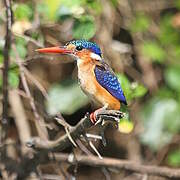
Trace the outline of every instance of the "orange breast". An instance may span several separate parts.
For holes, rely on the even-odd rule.
[[[86,57],[86,60],[79,59],[77,63],[78,65],[78,75],[80,82],[81,87],[84,92],[94,101],[99,105],[102,107],[106,105],[107,105],[108,109],[120,110],[120,102],[114,97],[104,88],[97,82],[94,72],[95,64],[90,58],[89,61]]]
[[[119,110],[120,108],[120,101],[118,100],[114,97],[104,88],[99,84],[95,78],[95,75],[93,81],[96,87],[96,95],[95,95],[97,100],[104,106],[107,104],[109,109]]]

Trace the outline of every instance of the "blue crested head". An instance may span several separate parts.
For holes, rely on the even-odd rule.
[[[88,40],[73,40],[69,42],[65,45],[72,44],[74,44],[77,48],[82,49],[88,49],[92,51],[94,53],[99,55],[100,57],[101,55],[101,50],[99,46],[95,43],[87,41]]]

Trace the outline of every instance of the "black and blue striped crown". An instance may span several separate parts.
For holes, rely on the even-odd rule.
[[[95,54],[99,54],[97,55],[101,56],[101,49],[100,48],[96,43],[90,42],[86,40],[73,40],[69,42],[65,45],[72,44],[74,44],[77,48],[77,46],[81,46],[86,49],[88,49],[95,53]]]

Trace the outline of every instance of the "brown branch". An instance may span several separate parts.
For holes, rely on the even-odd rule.
[[[73,164],[77,163],[83,165],[87,165],[91,166],[100,167],[113,168],[126,170],[138,173],[144,174],[153,175],[171,178],[180,178],[180,169],[174,169],[166,167],[162,167],[151,165],[142,165],[138,163],[132,162],[134,161],[123,160],[111,158],[106,158],[100,159],[96,156],[91,156],[93,155],[88,156],[82,155],[75,155],[75,156],[72,154],[55,153],[50,155],[49,156],[50,160],[54,160],[62,162],[67,162]]]
[[[61,151],[63,150],[72,144],[67,134],[66,134],[56,139],[58,140],[49,141],[51,140],[45,140],[38,137],[35,137],[33,138],[29,141],[27,143],[28,146],[34,148],[38,150],[42,149],[51,150],[56,150]],[[83,133],[84,135],[85,130],[89,128],[93,125],[89,117],[89,116],[86,115],[85,117],[81,119],[79,123],[74,127],[72,127],[69,129],[69,133],[70,135],[73,139],[74,140],[78,139]],[[123,113],[119,111],[111,110],[102,110],[97,113],[97,118],[106,121],[106,120],[111,121],[115,121],[123,117]]]
[[[126,170],[134,172],[143,174],[160,176],[164,177],[173,178],[180,178],[180,170],[178,169],[173,169],[165,167],[161,167],[150,165],[144,165],[137,163],[133,161],[115,159],[111,158],[103,158],[103,160],[96,156],[83,156],[79,155],[73,156],[75,155],[69,154],[53,153],[48,156],[49,160],[56,160],[60,162],[67,162],[71,164],[75,164],[76,163],[84,165],[94,166],[96,167],[113,168]],[[29,146],[34,148],[38,150],[56,150],[61,151],[63,150],[72,144],[69,139],[67,134],[65,134],[58,139],[53,141],[45,141],[37,137],[36,137],[32,139],[28,143]],[[90,120],[89,116],[85,116],[75,127],[71,127],[70,130],[70,134],[73,138],[75,140],[79,138],[84,133],[86,129],[91,127],[93,125]],[[118,111],[108,110],[103,110],[97,114],[97,117],[102,119],[104,120],[108,120],[112,121],[121,116],[122,118],[122,113],[118,114],[120,113]],[[42,152],[44,151],[39,151]]]
[[[6,135],[5,132],[6,132],[5,129],[7,129],[8,119],[8,77],[9,59],[9,52],[11,44],[11,33],[12,19],[12,15],[11,4],[9,0],[4,0],[4,2],[6,9],[6,19],[7,17],[6,32],[5,42],[4,51],[4,59],[3,76],[3,106],[2,119],[2,123],[4,131],[4,133],[2,135],[2,139],[4,139]]]
[[[27,79],[28,79],[39,89],[42,94],[46,99],[47,101],[48,99],[48,94],[46,90],[45,89],[41,84],[31,73],[26,67],[22,66],[25,76],[26,74]]]
[[[47,130],[44,125],[44,121],[40,116],[38,113],[34,100],[34,99],[31,94],[30,89],[28,85],[28,83],[26,79],[24,69],[25,69],[22,63],[21,63],[22,61],[20,57],[14,44],[13,43],[12,47],[15,53],[16,57],[15,61],[19,67],[21,80],[26,94],[30,101],[30,105],[32,109],[34,116],[36,119],[35,123],[38,133],[41,137],[41,138],[46,139],[48,138],[48,135]]]
[[[26,141],[30,139],[31,137],[31,135],[30,126],[27,118],[25,112],[22,102],[22,101],[19,94],[18,95],[17,89],[12,89],[14,90],[9,90],[9,103],[11,107],[15,120],[16,126],[18,131],[20,142],[21,140],[21,149],[23,154],[25,154],[30,151],[29,150],[25,145]]]

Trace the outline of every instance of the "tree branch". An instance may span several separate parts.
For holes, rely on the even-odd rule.
[[[17,89],[12,89],[14,90],[9,90],[9,103],[11,107],[13,115],[14,115],[15,121],[19,136],[19,138],[21,142],[21,149],[23,154],[26,154],[30,149],[25,146],[26,141],[30,139],[31,137],[31,132],[28,119],[27,119],[23,105],[22,101],[19,94],[17,93]]]
[[[42,138],[47,139],[48,134],[47,131],[47,130],[44,125],[42,125],[44,121],[40,116],[38,112],[35,104],[34,99],[31,94],[30,89],[28,85],[27,80],[25,76],[25,71],[24,71],[25,69],[22,63],[21,63],[22,61],[19,55],[15,46],[14,44],[12,47],[15,53],[16,57],[15,61],[19,67],[21,80],[26,94],[30,101],[30,105],[32,109],[35,119],[36,117],[35,125],[37,129],[38,133],[41,137]]]
[[[4,130],[2,134],[2,139],[4,139],[6,135],[5,132],[6,132],[5,129],[7,128],[8,120],[8,77],[9,59],[9,52],[11,44],[11,33],[12,19],[12,15],[11,4],[10,0],[4,0],[4,2],[6,9],[6,16],[7,20],[6,29],[5,43],[4,50],[3,55],[4,53],[4,59],[3,76],[3,89],[2,87],[3,95],[3,105],[2,120],[3,130]]]
[[[28,146],[34,148],[38,150],[42,149],[51,150],[56,150],[61,151],[63,150],[72,144],[70,140],[69,139],[67,133],[56,140],[52,141],[42,139],[38,137],[35,137],[33,138],[29,141],[27,143]],[[74,127],[72,127],[69,129],[69,133],[71,137],[75,140],[81,136],[83,133],[84,135],[85,130],[89,128],[93,125],[88,114],[85,117],[81,119],[79,123]],[[102,110],[97,113],[97,118],[106,121],[116,121],[123,117],[123,113],[119,111],[113,110]]]
[[[91,166],[100,167],[113,168],[126,170],[135,172],[143,174],[153,175],[171,178],[180,178],[180,169],[174,169],[166,167],[162,167],[150,165],[143,165],[136,163],[132,161],[115,159],[113,158],[106,158],[100,159],[96,156],[89,155],[91,156],[79,155],[67,154],[61,153],[56,153],[49,155],[50,160],[54,160],[62,162],[67,162],[73,164],[77,163],[83,165],[87,165]]]
[[[161,167],[150,165],[142,165],[138,163],[132,161],[115,159],[111,158],[103,158],[103,160],[96,156],[85,156],[68,154],[58,153],[48,154],[48,159],[51,160],[55,160],[61,162],[66,162],[72,164],[76,164],[76,163],[84,165],[94,166],[96,167],[115,168],[120,170],[121,169],[130,171],[143,174],[153,175],[171,178],[180,178],[180,170],[178,169],[173,169],[165,167]],[[72,144],[69,139],[67,134],[65,134],[58,139],[53,141],[49,141],[43,140],[38,137],[35,137],[30,140],[27,144],[28,146],[33,148],[37,150],[49,150],[53,151],[56,150],[61,151],[63,150]],[[69,132],[74,141],[75,140],[79,138],[83,134],[84,134],[86,129],[91,127],[93,125],[90,120],[89,115],[88,116],[86,115],[75,127],[71,127]],[[96,117],[106,121],[107,120],[113,121],[123,117],[123,115],[121,112],[112,110],[103,110],[99,112],[98,113]],[[42,152],[44,151],[39,151]]]

